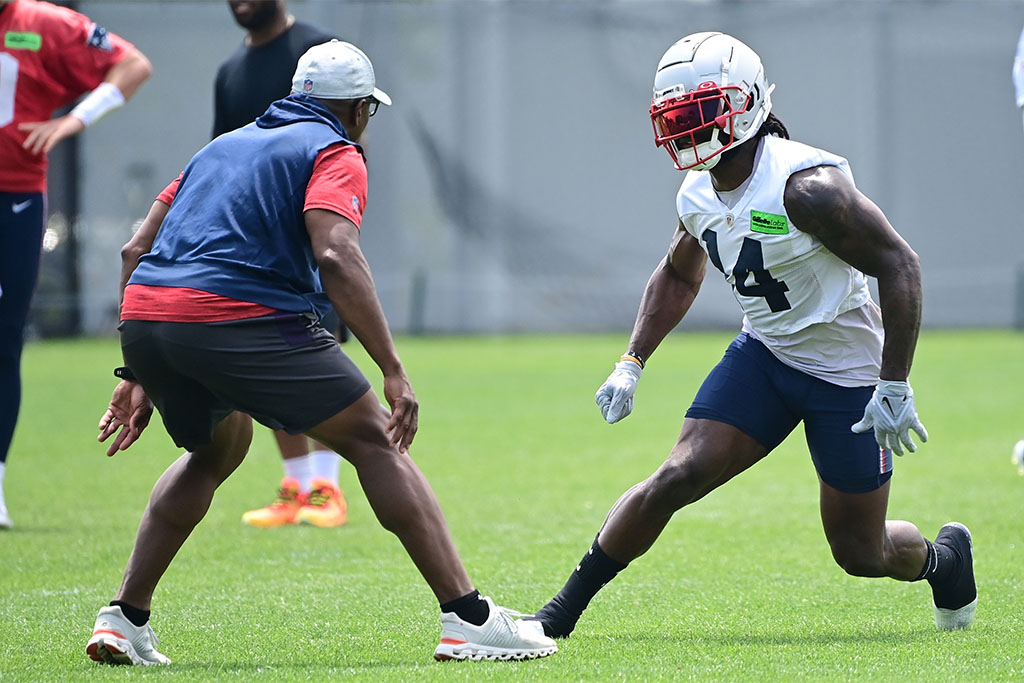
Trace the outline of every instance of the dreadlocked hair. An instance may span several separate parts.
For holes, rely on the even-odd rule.
[[[769,113],[762,125],[758,131],[756,138],[763,137],[767,135],[774,135],[786,139],[791,139],[788,130],[784,123],[772,113]]]

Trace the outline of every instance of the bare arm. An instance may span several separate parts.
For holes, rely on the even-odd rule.
[[[665,337],[681,320],[690,307],[699,290],[705,274],[706,255],[695,238],[687,232],[680,222],[668,253],[650,277],[641,302],[628,349],[612,373],[595,394],[595,400],[606,422],[613,424],[632,414],[633,398],[644,364]]]
[[[881,380],[905,381],[909,374],[920,327],[921,307],[921,274],[918,256],[893,228],[879,208],[869,199],[857,190],[849,176],[836,167],[822,166],[794,173],[788,181],[784,197],[786,211],[801,230],[815,236],[836,256],[860,271],[877,279],[885,335],[880,372]]]
[[[117,452],[129,448],[140,436],[149,423],[154,407],[139,382],[123,379],[114,389],[110,402],[98,425],[100,431],[98,441],[103,442],[120,429],[120,432],[108,448],[107,455],[112,456]],[[170,206],[156,200],[139,229],[121,249],[122,260],[119,297],[119,318],[124,296],[124,290],[142,255],[149,252]]]
[[[359,230],[353,223],[339,214],[321,209],[313,209],[305,212],[305,222],[325,290],[339,316],[359,340],[383,373],[385,398],[391,407],[392,415],[387,427],[391,435],[391,444],[404,451],[412,442],[418,427],[418,404],[410,382],[395,348],[388,324],[380,304],[370,270],[359,245]]]
[[[35,154],[47,153],[63,140],[79,133],[88,125],[75,115],[70,113],[47,121],[27,122],[18,125],[19,130],[27,130],[29,133],[22,146]],[[125,101],[131,98],[139,88],[152,75],[152,67],[148,59],[139,51],[133,48],[126,56],[111,67],[107,73],[104,82],[117,88]],[[114,107],[118,103],[114,102],[106,107]],[[96,113],[97,118],[103,113]]]
[[[124,291],[129,279],[136,268],[140,257],[151,250],[157,234],[170,208],[167,204],[155,200],[138,230],[122,248],[120,253],[122,262],[120,280],[119,310],[123,301]]]
[[[110,83],[118,88],[126,100],[131,99],[144,82],[152,75],[152,65],[146,56],[137,49],[133,49],[122,59],[111,67],[106,76],[104,82]]]
[[[652,274],[643,295],[630,341],[629,349],[648,359],[662,341],[679,323],[689,309],[700,289],[704,277],[707,257],[696,238],[689,234],[680,224],[674,236],[668,253]]]

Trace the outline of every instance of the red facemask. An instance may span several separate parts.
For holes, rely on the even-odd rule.
[[[736,140],[731,118],[742,113],[746,107],[734,110],[729,99],[730,90],[743,91],[739,86],[728,86],[720,88],[712,82],[702,84],[695,91],[652,104],[650,111],[657,146],[665,147],[681,171],[704,162],[728,148]],[[701,146],[711,141],[716,127],[722,131],[717,138],[721,146],[712,150],[700,150]],[[676,152],[691,149],[696,160],[685,165],[680,163]],[[748,95],[745,104],[751,103]]]

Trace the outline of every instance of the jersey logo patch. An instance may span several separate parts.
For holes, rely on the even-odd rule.
[[[113,47],[109,40],[107,32],[103,27],[93,24],[87,41],[87,45],[106,52],[112,51]]]
[[[731,213],[725,213],[725,220],[728,227],[733,227],[735,220],[735,216]]]
[[[751,210],[750,215],[751,231],[767,234],[789,234],[787,218],[784,216],[755,210]]]
[[[42,44],[42,38],[40,34],[29,32],[18,32],[10,31],[5,33],[4,40],[4,47],[10,49],[18,49],[34,51],[40,51]]]

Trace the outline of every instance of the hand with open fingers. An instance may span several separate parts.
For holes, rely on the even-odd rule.
[[[613,424],[629,415],[633,407],[633,396],[642,373],[642,369],[639,364],[628,360],[624,360],[615,364],[614,370],[608,378],[601,386],[595,396],[595,400],[601,411],[602,416],[609,424]]]
[[[916,411],[913,391],[908,382],[880,380],[865,410],[863,419],[850,428],[855,433],[863,433],[873,428],[876,440],[880,447],[891,450],[902,457],[904,445],[911,452],[915,452],[917,448],[909,433],[911,429],[917,433],[922,442],[927,442],[928,434]]]
[[[391,415],[386,427],[390,444],[403,453],[408,451],[418,429],[418,402],[407,375],[398,375],[384,376],[384,390],[385,398],[391,408]]]
[[[125,450],[137,440],[150,421],[153,411],[153,405],[140,383],[123,379],[115,388],[108,408],[99,422],[100,435],[98,437],[98,442],[104,442],[120,428],[120,432],[108,448],[107,455],[112,456],[119,450]]]
[[[30,131],[22,145],[27,150],[34,154],[49,153],[59,142],[84,130],[85,124],[77,117],[68,114],[57,118],[46,121],[19,123],[18,128],[23,131]]]

